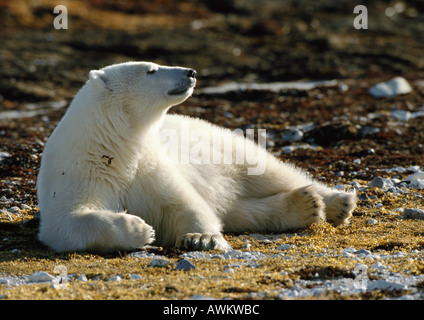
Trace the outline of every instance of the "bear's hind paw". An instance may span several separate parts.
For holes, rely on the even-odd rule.
[[[355,193],[336,192],[325,201],[327,202],[326,211],[327,221],[331,223],[336,226],[340,225],[347,224],[352,215],[352,213],[356,207],[356,201],[357,201]]]
[[[298,215],[299,225],[301,227],[307,226],[313,223],[318,223],[325,220],[325,205],[322,197],[318,193],[316,189],[313,185],[309,185],[296,189],[290,193],[289,200],[290,206],[294,213]]]

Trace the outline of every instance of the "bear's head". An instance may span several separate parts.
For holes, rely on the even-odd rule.
[[[122,107],[129,108],[133,115],[140,113],[144,114],[149,111],[156,112],[161,112],[165,111],[170,107],[180,103],[187,99],[193,92],[194,87],[196,83],[196,71],[192,69],[162,66],[148,62],[128,62],[109,66],[99,70],[92,70],[89,74],[89,82],[96,92],[103,106],[110,105],[114,107]]]

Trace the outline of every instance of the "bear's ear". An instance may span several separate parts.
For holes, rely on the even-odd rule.
[[[107,78],[103,70],[92,70],[91,72],[90,70],[89,77],[90,81],[94,87],[95,86],[98,89],[102,90],[106,89],[110,89],[107,85]]]

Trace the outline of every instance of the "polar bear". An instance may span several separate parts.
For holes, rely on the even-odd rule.
[[[166,114],[169,108],[184,101],[192,94],[196,81],[196,72],[192,69],[162,66],[147,62],[126,62],[91,71],[88,80],[76,95],[64,116],[46,143],[37,182],[39,206],[41,215],[39,237],[41,241],[56,251],[98,251],[133,250],[151,244],[169,247],[185,247],[196,250],[227,250],[231,248],[223,236],[223,232],[280,232],[305,227],[315,222],[326,220],[338,225],[347,223],[356,205],[356,194],[334,190],[312,179],[303,171],[278,159],[257,144],[241,135],[199,119],[178,115]],[[191,136],[184,141],[182,132],[209,134],[211,139],[198,141]],[[209,149],[214,161],[201,161],[192,155]],[[177,161],[168,161],[173,153],[177,153]],[[258,167],[263,168],[258,173],[247,171]],[[258,162],[252,164],[252,154]],[[194,152],[190,147],[198,147]],[[200,142],[204,148],[198,148]]]

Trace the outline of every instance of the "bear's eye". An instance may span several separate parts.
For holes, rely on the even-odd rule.
[[[156,69],[151,69],[147,71],[147,74],[153,74],[158,70]]]

